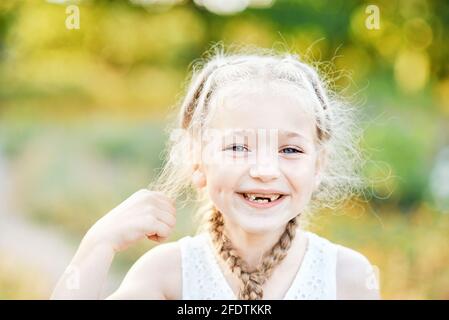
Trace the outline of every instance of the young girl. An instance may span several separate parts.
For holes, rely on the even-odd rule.
[[[358,185],[358,159],[351,109],[337,100],[314,69],[293,55],[266,52],[225,54],[220,50],[200,68],[195,69],[179,112],[179,118],[167,161],[155,188],[138,191],[94,224],[86,234],[69,267],[58,283],[52,295],[53,299],[99,299],[114,255],[144,237],[162,243],[175,227],[176,215],[172,200],[193,186],[203,210],[198,211],[201,223],[196,236],[186,236],[175,242],[161,244],[144,254],[129,271],[118,290],[107,298],[116,299],[378,299],[379,291],[371,265],[363,255],[305,230],[306,217],[320,207],[329,207],[353,194]]]

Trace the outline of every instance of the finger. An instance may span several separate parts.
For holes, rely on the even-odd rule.
[[[146,224],[146,228],[147,232],[145,232],[145,234],[154,235],[156,235],[160,237],[167,237],[170,235],[172,228],[163,222],[153,217],[151,217]],[[150,231],[147,230],[152,230]]]
[[[144,215],[149,207],[152,212],[155,207],[166,211],[172,215],[176,217],[176,208],[168,201],[159,198],[158,194],[163,194],[161,193],[156,193],[152,191],[146,189],[142,189],[135,193],[137,198],[134,199],[134,201],[129,201],[130,205],[139,208],[139,211],[142,207]]]
[[[176,212],[176,209],[174,201],[173,201],[167,197],[162,193],[158,192],[153,192],[150,197],[152,205],[153,204],[155,204],[160,206],[168,211],[173,214],[177,213]]]
[[[166,203],[158,202],[157,203],[153,202],[152,205],[147,205],[147,208],[150,208],[151,211],[155,209],[156,209],[159,211],[164,212],[174,217],[176,217],[176,209],[172,206],[171,205]]]
[[[165,211],[152,209],[153,215],[155,218],[169,226],[169,227],[174,228],[176,224],[176,217],[169,213]]]
[[[144,206],[147,207],[152,206],[150,207],[155,207],[155,206],[167,211],[168,212],[173,215],[176,215],[176,209],[172,201],[167,198],[161,193],[157,193],[149,191],[148,192],[142,191],[140,195],[141,198],[140,198]]]
[[[152,191],[151,193],[157,197],[172,204],[174,204],[174,200],[169,197],[164,193],[159,191]]]

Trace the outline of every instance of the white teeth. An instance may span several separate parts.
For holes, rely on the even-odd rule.
[[[276,200],[282,196],[279,194],[244,194],[245,197],[249,200],[254,202],[263,203],[271,202]]]

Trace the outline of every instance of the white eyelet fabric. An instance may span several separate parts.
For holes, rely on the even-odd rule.
[[[236,300],[237,298],[225,278],[216,259],[212,240],[209,233],[205,232],[194,236],[185,236],[179,240],[182,260],[182,299],[205,300]],[[299,269],[283,300],[313,300],[322,299],[331,300],[336,299],[336,271],[337,245],[311,232],[305,231],[308,238],[308,245]]]

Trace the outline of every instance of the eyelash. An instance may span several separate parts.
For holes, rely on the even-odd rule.
[[[245,145],[239,145],[235,144],[223,149],[225,150],[229,150],[235,152],[241,152],[236,150],[234,150],[238,147],[242,147],[246,149],[246,150],[243,151],[249,151],[248,147]],[[303,150],[300,149],[295,147],[285,147],[280,150],[282,151],[288,149],[290,149],[294,151],[295,152],[290,152],[286,154],[299,153],[304,153]],[[283,153],[285,153],[284,151]]]

